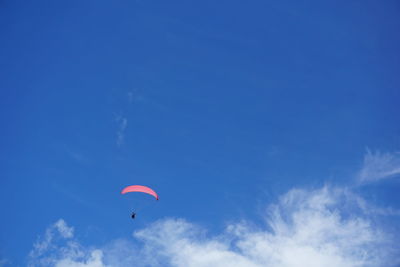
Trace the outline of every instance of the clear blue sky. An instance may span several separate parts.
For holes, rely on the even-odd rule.
[[[130,234],[170,218],[180,218],[206,229],[211,236],[220,234],[228,223],[244,220],[263,228],[263,211],[291,189],[314,190],[326,185],[348,189],[382,208],[390,208],[394,215],[400,207],[399,186],[400,160],[397,152],[400,148],[400,36],[399,1],[303,1],[293,0],[271,1],[91,1],[5,1],[0,2],[0,206],[1,210],[0,265],[25,266],[29,260],[29,253],[46,228],[61,218],[75,229],[75,236],[83,246],[101,247],[121,237],[140,247],[141,243]],[[147,205],[151,198],[119,195],[120,189],[129,184],[149,185],[159,193],[161,201]],[[382,229],[392,231],[399,217],[395,215],[384,218]],[[138,209],[146,204],[134,222],[129,217],[132,210]]]

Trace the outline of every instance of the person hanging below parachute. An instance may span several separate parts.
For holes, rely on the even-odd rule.
[[[138,185],[132,185],[124,188],[121,192],[121,194],[124,194],[132,192],[140,192],[145,193],[151,195],[155,197],[158,202],[159,199],[158,194],[152,189],[146,186]],[[136,215],[135,211],[134,213],[133,211],[130,218],[135,219]]]

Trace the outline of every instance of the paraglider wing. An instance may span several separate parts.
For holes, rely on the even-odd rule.
[[[132,185],[124,188],[121,192],[121,194],[124,194],[130,192],[141,192],[149,194],[153,196],[158,200],[159,198],[156,192],[150,188],[146,186],[136,185]]]

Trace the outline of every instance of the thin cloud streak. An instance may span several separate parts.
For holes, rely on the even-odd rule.
[[[116,141],[118,146],[120,146],[124,144],[125,140],[125,131],[127,127],[128,122],[127,118],[126,118],[122,116],[118,116],[117,118],[116,116],[116,121],[118,125],[117,135],[117,139]]]

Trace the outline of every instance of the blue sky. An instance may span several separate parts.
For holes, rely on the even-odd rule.
[[[399,3],[395,1],[204,1],[3,1],[0,5],[0,71],[0,121],[2,136],[0,140],[1,209],[0,266],[289,266],[398,266],[400,252],[392,242],[399,230],[400,125],[398,121],[400,93],[400,68]],[[158,202],[145,195],[119,195],[120,190],[131,183],[151,186],[161,196]],[[131,210],[139,210],[135,222],[130,219]]]

